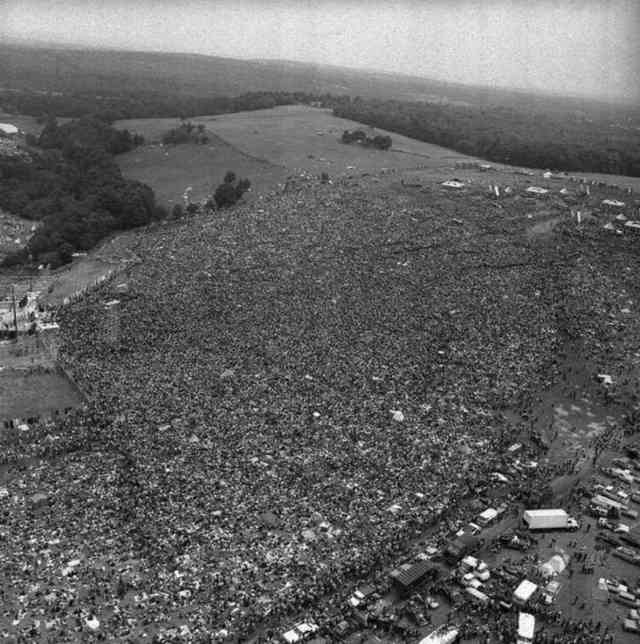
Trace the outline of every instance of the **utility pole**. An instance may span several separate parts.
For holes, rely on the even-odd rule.
[[[18,338],[17,315],[16,306],[15,291],[15,287],[16,286],[12,285],[12,298],[13,312],[13,316],[14,328],[16,336],[15,335],[16,342]]]

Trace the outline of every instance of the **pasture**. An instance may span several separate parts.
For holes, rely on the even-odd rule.
[[[457,161],[468,160],[466,156],[448,149],[426,143],[383,130],[376,129],[375,133],[388,134],[394,139],[391,150],[383,151],[352,145],[341,144],[340,138],[344,130],[362,129],[371,133],[373,129],[350,120],[334,117],[330,110],[297,105],[250,112],[244,112],[214,117],[199,117],[197,121],[235,147],[245,152],[292,169],[301,169],[317,173],[325,171],[332,175],[375,173],[385,169],[403,170],[419,166],[436,167],[453,164]]]
[[[163,134],[180,123],[177,119],[136,119],[116,122],[116,127],[139,133],[148,141],[147,145],[116,158],[125,176],[145,182],[153,188],[159,200],[170,204],[181,201],[184,190],[191,185],[193,199],[201,199],[212,193],[228,169],[234,170],[238,176],[250,178],[252,185],[252,194],[259,194],[274,188],[292,174],[304,171],[316,174],[327,172],[330,177],[423,167],[442,168],[470,158],[450,150],[391,133],[394,142],[391,150],[385,152],[341,143],[339,139],[345,129],[369,129],[359,124],[333,116],[329,110],[300,106],[284,106],[272,109],[215,116],[194,117],[191,121],[196,124],[204,124],[211,138],[208,145],[187,144],[164,146],[159,143]]]
[[[211,135],[211,141],[204,145],[188,144],[164,146],[152,143],[117,157],[116,158],[125,177],[141,181],[152,187],[159,202],[170,205],[183,202],[182,196],[188,186],[192,188],[191,196],[194,201],[202,200],[212,193],[222,180],[227,170],[234,170],[238,176],[250,178],[252,185],[252,189],[248,196],[262,193],[271,189],[284,180],[289,173],[287,169],[250,156],[236,149],[217,137]],[[145,127],[134,131],[141,132],[157,132],[161,134],[177,124],[175,120],[168,120],[167,124],[160,127],[153,123],[147,123]],[[167,122],[166,118],[159,121]]]
[[[211,193],[229,168],[252,181],[252,192],[248,197],[273,189],[289,175],[304,171],[317,175],[326,172],[332,177],[380,173],[386,171],[405,173],[418,170],[422,177],[449,178],[454,175],[468,175],[469,171],[455,170],[455,163],[468,161],[485,162],[449,149],[378,129],[375,133],[388,134],[394,139],[392,149],[384,151],[340,143],[343,130],[362,129],[373,135],[374,129],[353,121],[335,117],[330,110],[296,105],[255,111],[213,116],[202,116],[189,119],[196,124],[204,124],[211,138],[209,145],[187,144],[163,147],[159,143],[164,132],[179,125],[178,119],[137,119],[116,122],[116,126],[144,135],[149,144],[117,158],[125,176],[143,181],[153,188],[159,200],[170,204],[180,202],[185,189],[191,185],[193,198],[199,201]],[[574,173],[585,178],[603,180],[609,184],[640,189],[640,178]],[[503,175],[512,175],[514,168],[503,164],[491,163],[495,171],[481,176],[475,171],[470,172],[481,181],[514,181]],[[539,185],[557,186],[562,179],[544,183],[539,169],[529,179]]]

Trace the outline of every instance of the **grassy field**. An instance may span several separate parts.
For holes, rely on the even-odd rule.
[[[30,373],[19,371],[1,371],[0,376],[0,419],[31,417],[41,415],[46,415],[56,410],[62,410],[66,407],[77,406],[81,400],[81,396],[75,386],[62,374],[58,372],[44,373]]]
[[[225,115],[193,117],[192,122],[205,125],[212,138],[210,146],[187,145],[163,147],[157,145],[165,132],[179,124],[178,119],[139,119],[116,122],[116,126],[144,134],[150,145],[119,157],[122,170],[128,176],[144,181],[153,187],[161,200],[179,200],[186,186],[192,186],[194,197],[200,198],[206,195],[227,169],[234,169],[238,174],[249,177],[254,185],[254,194],[281,182],[286,175],[304,170],[316,174],[327,172],[331,177],[367,173],[374,174],[386,169],[406,172],[416,168],[445,178],[462,172],[454,169],[456,162],[482,160],[465,156],[452,150],[381,130],[375,131],[392,136],[393,148],[385,152],[340,143],[339,138],[345,129],[369,129],[361,124],[333,116],[330,110],[299,105]],[[574,173],[589,180],[601,180],[611,185],[640,190],[640,178]],[[532,181],[539,185],[558,186],[558,180],[542,183],[541,171],[534,171]],[[512,174],[513,167],[492,163],[497,172]],[[487,182],[501,180],[498,176],[486,174]]]
[[[160,146],[159,141],[164,133],[180,123],[174,119],[143,119],[118,121],[115,126],[141,133],[149,143],[143,147],[118,157],[120,166],[125,176],[145,182],[152,187],[161,201],[171,203],[181,201],[184,190],[191,185],[194,199],[200,199],[211,193],[229,168],[252,181],[254,195],[273,188],[291,174],[307,171],[317,175],[325,171],[331,176],[380,172],[385,169],[402,170],[419,167],[437,168],[452,167],[456,162],[470,158],[450,150],[393,134],[394,148],[386,152],[340,143],[339,138],[344,130],[364,127],[354,122],[334,117],[330,111],[302,106],[286,106],[272,109],[218,116],[204,116],[191,119],[195,123],[203,123],[212,137],[209,145]]]
[[[227,170],[234,170],[239,177],[248,177],[252,184],[252,194],[259,194],[272,188],[283,181],[290,172],[286,169],[251,157],[235,149],[227,143],[214,136],[208,145],[187,144],[175,146],[161,146],[157,144],[149,144],[116,158],[124,175],[143,182],[152,187],[159,201],[166,204],[182,203],[182,196],[187,187],[191,187],[193,200],[202,200],[212,193],[223,178]],[[155,124],[149,123],[146,129],[155,131]],[[163,131],[175,126],[174,120]]]
[[[457,161],[470,158],[450,150],[382,130],[375,131],[392,136],[394,146],[387,152],[342,144],[339,139],[345,129],[360,129],[374,131],[361,124],[333,116],[330,110],[297,105],[252,112],[244,112],[216,117],[203,117],[198,119],[210,130],[239,149],[267,160],[293,168],[314,171],[326,171],[332,174],[374,173],[383,169],[403,169],[424,165],[433,166],[450,165]]]

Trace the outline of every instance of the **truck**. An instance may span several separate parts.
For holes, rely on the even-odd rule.
[[[572,517],[567,514],[565,510],[561,509],[536,509],[534,510],[525,510],[523,514],[523,521],[531,531],[562,530],[576,531],[579,527],[578,522]]]

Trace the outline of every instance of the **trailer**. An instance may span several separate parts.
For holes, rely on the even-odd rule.
[[[528,613],[520,612],[518,616],[518,629],[517,644],[530,644],[534,641],[535,627],[535,617]]]
[[[567,514],[565,510],[561,509],[539,509],[535,510],[526,510],[523,514],[523,521],[531,531],[560,530],[567,530],[574,531],[578,529],[579,525],[575,519]]]

